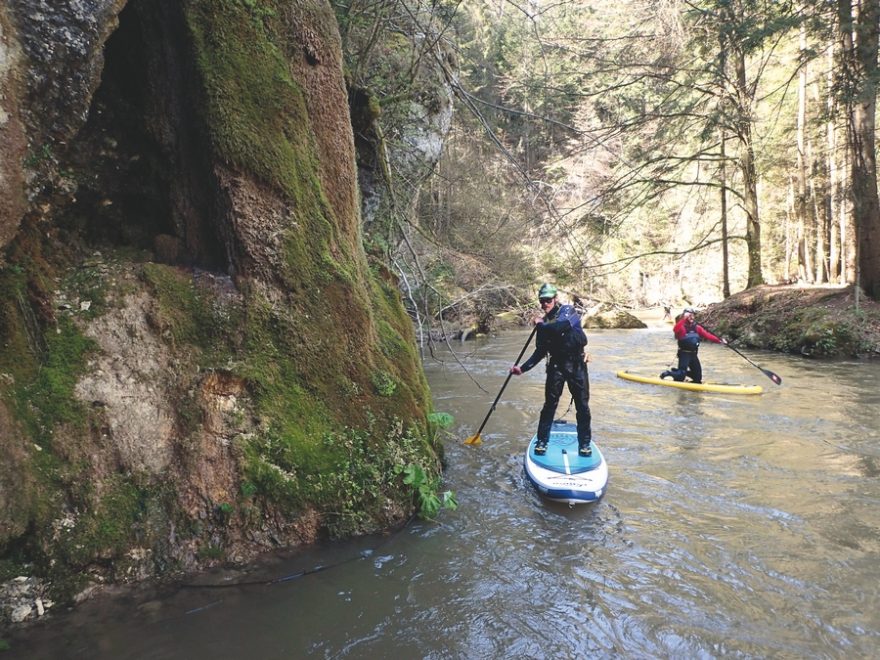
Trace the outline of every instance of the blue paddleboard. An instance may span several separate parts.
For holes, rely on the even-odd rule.
[[[558,420],[553,423],[546,453],[540,456],[534,455],[534,448],[537,441],[537,435],[532,438],[525,453],[524,462],[525,473],[532,484],[541,494],[551,500],[573,504],[595,501],[602,497],[606,489],[608,478],[608,467],[603,455],[594,441],[591,445],[592,457],[579,457],[576,425],[562,420]]]

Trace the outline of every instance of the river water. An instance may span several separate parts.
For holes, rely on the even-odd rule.
[[[655,376],[674,359],[675,347],[668,327],[654,329],[591,331],[589,349],[594,438],[608,460],[611,479],[602,501],[570,507],[542,500],[524,478],[521,459],[543,399],[543,367],[511,380],[475,448],[461,443],[478,428],[528,335],[523,331],[454,346],[467,374],[450,352],[441,349],[425,364],[437,409],[456,416],[446,441],[447,487],[456,491],[461,508],[440,514],[436,523],[416,522],[393,534],[312,548],[295,556],[268,560],[244,574],[211,573],[199,581],[226,587],[138,591],[93,601],[12,636],[6,658],[483,658],[715,658],[870,658],[880,654],[880,362],[820,362],[768,353],[747,352],[754,361],[784,378],[779,388],[729,348],[709,344],[700,349],[706,380],[764,385],[763,396],[738,396],[688,392],[619,380],[614,373],[624,368]],[[231,579],[255,583],[230,587]]]

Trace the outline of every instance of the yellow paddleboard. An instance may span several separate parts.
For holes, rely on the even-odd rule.
[[[749,385],[703,382],[698,384],[690,382],[678,382],[671,379],[662,379],[658,377],[646,376],[639,375],[628,371],[618,371],[616,375],[620,378],[640,383],[658,385],[677,388],[686,390],[733,394],[761,394],[763,391],[762,387],[757,385]]]

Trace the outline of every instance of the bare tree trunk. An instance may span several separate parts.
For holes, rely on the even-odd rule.
[[[854,51],[852,28],[852,9],[850,0],[838,0],[838,22],[840,46],[840,72],[838,84],[843,107],[845,148],[843,152],[842,163],[843,170],[851,177],[852,173],[853,134],[852,113],[855,73]],[[844,283],[851,284],[856,283],[856,264],[857,246],[852,197],[852,184],[850,179],[846,178],[843,189],[842,208],[846,210],[840,216],[842,255],[842,268],[844,276]]]
[[[731,295],[729,277],[728,229],[726,165],[726,135],[722,127],[720,141],[720,183],[721,222],[722,242],[722,265],[723,287],[723,296],[726,300]]]
[[[862,74],[862,87],[855,110],[854,122],[855,128],[854,153],[857,163],[858,176],[853,177],[854,198],[856,206],[856,224],[858,232],[858,269],[862,288],[875,299],[880,299],[880,197],[878,199],[875,126],[878,64],[878,22],[880,18],[880,0],[862,0],[859,15],[857,53]]]
[[[828,274],[829,282],[837,280],[843,282],[841,263],[842,246],[840,244],[840,227],[835,220],[840,217],[839,208],[842,199],[837,164],[837,137],[835,120],[836,116],[836,106],[833,93],[834,49],[833,44],[829,44],[826,78],[827,84],[827,115],[826,128],[827,150],[828,190],[829,257],[829,270]]]
[[[813,261],[814,282],[819,283],[827,282],[827,263],[828,257],[826,249],[827,239],[827,219],[826,208],[827,186],[827,175],[824,169],[824,160],[815,154],[812,138],[808,138],[806,146],[807,159],[810,164],[809,188],[810,208],[809,222],[814,240],[812,246],[815,250]]]
[[[796,136],[797,156],[797,181],[796,212],[798,220],[799,233],[799,260],[801,259],[798,270],[802,280],[809,282],[813,282],[813,270],[811,256],[811,235],[808,218],[807,207],[807,179],[806,134],[806,116],[807,66],[805,63],[800,69],[798,83],[798,103]],[[802,54],[806,51],[806,30],[803,25],[800,30],[800,50]]]
[[[735,59],[737,108],[737,136],[740,141],[739,152],[740,166],[743,182],[743,205],[746,216],[746,239],[748,255],[748,265],[747,288],[758,286],[764,283],[761,261],[761,230],[758,205],[757,180],[752,133],[752,94],[747,83],[745,55],[737,46],[734,50]]]
[[[783,278],[786,283],[791,282],[791,263],[796,253],[796,237],[793,241],[792,233],[796,223],[794,204],[794,186],[790,177],[789,180],[786,208],[784,260],[783,269]]]
[[[857,247],[854,208],[852,199],[851,182],[847,179],[843,193],[841,221],[841,243],[844,249],[843,259],[845,274],[844,283],[853,285],[856,281],[857,259],[858,251]],[[844,160],[843,167],[846,172],[851,172],[852,166],[851,130],[848,120],[845,132],[845,140],[847,148],[844,152]]]
[[[828,157],[822,150],[827,146],[827,141],[818,140],[820,124],[817,120],[815,124],[816,132],[815,139],[811,130],[807,138],[807,155],[811,173],[810,180],[810,192],[812,200],[812,222],[815,232],[815,282],[824,283],[829,281],[829,226],[831,217],[829,196],[830,192],[829,183],[830,175],[827,167]],[[822,100],[822,91],[820,81],[816,80],[806,89],[813,108],[819,108]]]
[[[811,195],[813,202],[813,223],[815,231],[815,273],[814,282],[819,283],[827,282],[827,261],[826,244],[827,226],[825,212],[825,195],[823,190],[818,189],[816,175],[811,178]]]
[[[877,84],[878,26],[880,19],[880,0],[862,0],[854,7],[850,0],[838,0],[838,7],[843,55],[842,59],[844,74],[845,96],[851,133],[851,178],[854,225],[857,250],[856,263],[856,283],[873,297],[880,298],[880,200],[878,194],[876,177],[875,122]]]

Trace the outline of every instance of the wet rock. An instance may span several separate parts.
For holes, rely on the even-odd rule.
[[[33,608],[31,604],[23,604],[13,608],[10,614],[10,620],[14,623],[20,623],[30,618]]]
[[[624,310],[613,309],[609,310],[600,311],[591,315],[584,316],[583,321],[584,328],[607,329],[630,329],[647,328],[646,324],[632,314]]]
[[[75,603],[79,603],[83,602],[93,596],[100,588],[97,584],[91,584],[76,594],[73,599]]]
[[[0,585],[0,620],[5,618],[14,623],[20,623],[35,617],[44,615],[46,610],[52,605],[52,601],[42,598],[47,585],[35,577],[25,576],[19,576]]]

